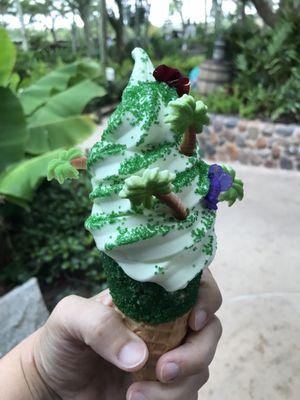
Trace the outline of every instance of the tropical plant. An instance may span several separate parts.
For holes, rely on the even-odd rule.
[[[101,284],[105,280],[98,251],[91,234],[83,228],[84,221],[89,216],[91,204],[88,195],[91,189],[90,179],[86,174],[82,174],[77,181],[67,181],[64,185],[60,185],[56,182],[48,182],[44,181],[34,194],[30,212],[10,204],[11,212],[3,219],[6,227],[2,239],[8,238],[9,242],[3,256],[6,261],[0,268],[0,282],[4,283],[7,288],[24,282],[34,275],[38,278],[43,290],[47,291],[45,298],[49,299],[49,290],[61,296],[66,288],[83,295],[91,295],[91,292],[101,290]],[[8,205],[0,205],[0,213],[7,211]]]
[[[153,196],[165,203],[173,210],[176,218],[181,219],[185,219],[187,215],[187,211],[186,208],[178,196],[172,193],[172,182],[175,178],[175,174],[167,170],[160,171],[158,167],[146,169],[141,176],[133,175],[126,179],[123,188],[119,194],[120,197],[129,199],[133,207],[136,207],[142,205],[146,208],[151,208],[153,205]]]
[[[91,80],[99,75],[100,69],[98,65],[89,60],[79,61],[56,69],[22,91],[15,93],[11,87],[13,76],[13,68],[15,57],[15,49],[5,31],[1,28],[0,53],[5,55],[4,63],[0,63],[0,123],[1,127],[0,136],[0,192],[8,199],[21,205],[25,205],[32,197],[35,190],[47,174],[47,166],[50,160],[59,156],[62,148],[68,148],[81,142],[89,136],[95,129],[95,124],[90,116],[81,114],[88,103],[96,97],[102,97],[106,91]]]
[[[287,12],[281,14],[274,28],[269,28],[261,29],[247,40],[238,42],[240,47],[236,60],[236,65],[237,73],[235,81],[239,88],[239,94],[240,100],[246,107],[250,105],[254,113],[263,115],[274,120],[293,121],[300,121],[300,96],[299,85],[300,63],[300,40],[298,32],[300,21],[299,13]]]
[[[165,122],[170,124],[172,131],[179,135],[184,133],[184,137],[180,147],[180,152],[190,157],[194,153],[196,142],[196,133],[202,133],[203,125],[208,124],[209,120],[207,113],[207,107],[201,100],[197,101],[191,96],[185,94],[177,99],[169,102],[168,106],[170,110],[165,118]]]

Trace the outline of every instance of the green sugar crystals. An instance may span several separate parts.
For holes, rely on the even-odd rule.
[[[125,119],[128,118],[130,126],[135,126],[139,125],[141,131],[141,135],[137,144],[140,145],[144,142],[146,136],[152,124],[158,124],[158,117],[161,105],[161,101],[166,107],[170,101],[177,98],[176,90],[171,88],[167,84],[155,82],[139,82],[138,84],[129,86],[123,91],[122,101],[109,120],[108,126],[104,131],[102,136],[104,140],[114,140],[113,135],[114,133]]]

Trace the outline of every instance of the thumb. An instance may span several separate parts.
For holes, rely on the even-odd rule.
[[[148,356],[148,350],[146,344],[136,335],[127,328],[123,322],[121,315],[114,310],[114,309],[92,299],[87,299],[72,295],[65,298],[56,306],[47,323],[52,325],[51,329],[59,330],[59,337],[64,336],[64,340],[70,340],[74,339],[88,346],[92,349],[99,355],[122,370],[129,371],[134,371],[139,369],[146,363]]]

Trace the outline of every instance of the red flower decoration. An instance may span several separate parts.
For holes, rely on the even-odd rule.
[[[163,65],[160,65],[154,70],[153,75],[155,79],[159,82],[163,82],[167,83],[170,87],[172,87],[176,88],[177,93],[180,97],[184,95],[185,94],[189,94],[190,88],[190,82],[188,78],[183,76],[178,69],[172,68],[167,66],[167,65],[161,64]]]

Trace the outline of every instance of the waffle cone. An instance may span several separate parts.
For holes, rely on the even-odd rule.
[[[147,346],[149,353],[149,357],[144,367],[140,370],[132,373],[135,381],[150,380],[157,380],[155,370],[157,362],[161,355],[179,346],[187,333],[188,325],[189,312],[173,321],[156,325],[147,324],[142,322],[137,322],[125,316],[124,317],[124,322],[129,329],[143,339]]]

